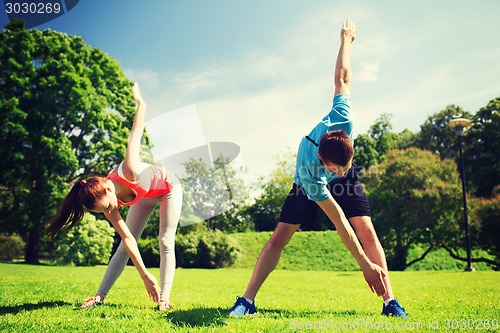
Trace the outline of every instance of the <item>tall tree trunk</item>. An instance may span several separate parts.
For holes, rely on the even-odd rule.
[[[394,251],[394,256],[392,260],[391,261],[389,269],[392,270],[403,271],[407,267],[406,262],[408,252],[408,248],[403,244],[401,232],[399,230],[397,233],[397,242]]]
[[[39,264],[40,237],[40,232],[38,229],[38,225],[34,225],[29,231],[28,240],[26,248],[25,258],[25,262],[31,264]]]
[[[41,234],[43,226],[43,219],[47,205],[45,204],[45,200],[40,199],[46,197],[42,192],[42,180],[43,174],[39,167],[42,163],[35,160],[33,164],[32,175],[33,175],[31,184],[30,199],[27,205],[28,215],[32,217],[30,220],[31,224],[28,233],[28,238],[25,257],[25,262],[31,264],[39,264],[39,258]]]

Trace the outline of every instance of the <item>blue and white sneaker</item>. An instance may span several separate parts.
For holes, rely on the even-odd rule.
[[[257,310],[255,306],[255,303],[249,303],[245,298],[241,297],[237,297],[234,305],[229,311],[229,315],[235,316],[237,317],[241,317],[247,314],[251,315],[257,313]]]
[[[399,303],[396,299],[392,299],[387,306],[383,305],[382,315],[400,317],[407,318],[408,316],[405,310]]]

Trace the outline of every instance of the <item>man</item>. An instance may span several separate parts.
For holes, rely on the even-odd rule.
[[[351,106],[349,94],[352,76],[350,65],[350,49],[356,34],[356,28],[353,21],[346,19],[341,30],[341,43],[336,63],[334,79],[335,89],[332,109],[310,133],[302,139],[299,147],[293,186],[283,206],[278,225],[259,256],[250,281],[243,297],[238,297],[229,314],[239,317],[257,312],[254,302],[255,297],[265,280],[277,265],[282,251],[300,225],[304,225],[312,222],[319,207],[323,210],[332,222],[345,245],[357,261],[371,290],[384,299],[382,314],[407,317],[406,312],[393,296],[384,251],[379,241],[371,221],[369,205],[364,189],[357,177],[352,161],[354,152],[351,139],[352,133]]]

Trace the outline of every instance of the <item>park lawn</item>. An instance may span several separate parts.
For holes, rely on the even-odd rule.
[[[215,270],[177,269],[172,299],[175,307],[166,313],[159,313],[149,299],[134,267],[128,266],[109,294],[104,305],[91,309],[79,310],[78,305],[95,291],[105,270],[105,266],[89,267],[61,267],[14,264],[0,264],[0,332],[235,332],[299,332],[322,331],[367,332],[447,332],[453,329],[460,331],[497,331],[500,318],[500,272],[487,271],[471,273],[446,271],[391,272],[392,283],[398,297],[410,315],[410,319],[388,318],[380,315],[381,301],[369,291],[360,272],[295,271],[279,270],[273,272],[262,288],[256,303],[260,313],[246,318],[230,318],[226,314],[238,294],[242,294],[251,273],[251,269],[225,269]],[[158,276],[158,269],[151,269],[152,273]]]

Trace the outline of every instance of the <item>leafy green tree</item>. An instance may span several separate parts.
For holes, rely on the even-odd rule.
[[[253,220],[256,231],[270,231],[274,230],[278,222],[282,206],[290,190],[293,183],[293,178],[295,170],[295,157],[290,151],[288,153],[275,157],[276,163],[276,167],[270,174],[269,178],[262,176],[258,181],[258,189],[262,189],[262,193],[255,199],[255,203],[246,209]]]
[[[421,127],[421,131],[417,135],[416,143],[417,147],[438,153],[443,158],[452,158],[460,164],[457,134],[447,125],[454,117],[459,116],[473,120],[471,124],[464,133],[463,157],[468,190],[478,196],[483,197],[490,197],[494,187],[500,184],[500,147],[497,143],[500,139],[500,134],[498,130],[500,123],[500,97],[489,102],[487,106],[479,110],[474,116],[457,106],[451,105],[440,112],[429,117]]]
[[[500,270],[500,185],[493,190],[493,196],[490,198],[483,198],[470,196],[467,201],[468,207],[468,216],[470,243],[472,250],[477,249],[485,250],[488,255],[480,257],[472,251],[471,263],[481,262],[491,266],[496,270]],[[440,242],[439,246],[446,250],[451,258],[464,262],[468,261],[465,250],[466,245],[465,232],[463,230],[453,242]],[[459,223],[463,225],[464,219],[462,214]]]
[[[390,114],[382,114],[375,122],[374,124],[370,126],[369,135],[372,138],[376,141],[376,150],[382,155],[388,151],[397,148],[397,144],[395,140],[395,136],[394,133],[391,133],[392,125],[390,121],[393,116]]]
[[[377,147],[377,141],[367,134],[361,134],[356,137],[354,141],[354,150],[355,152],[353,161],[358,167],[367,169],[371,166],[378,163],[382,158],[382,154],[378,152]]]
[[[354,164],[363,169],[367,169],[373,165],[382,162],[384,159],[384,154],[393,149],[404,149],[414,145],[415,138],[415,134],[408,130],[398,133],[391,132],[392,128],[391,119],[392,115],[388,114],[382,114],[369,129],[368,134],[362,134],[357,136],[354,141],[354,147],[355,153],[354,160]]]
[[[493,189],[500,184],[500,96],[488,103],[486,107],[480,109],[472,118],[472,124],[467,130],[464,139],[465,143],[464,152],[464,166],[469,188],[474,191],[475,195],[482,197],[491,197]]]
[[[212,230],[220,230],[229,233],[233,233],[254,231],[255,227],[252,222],[251,217],[246,210],[246,203],[242,202],[241,203],[235,202],[233,205],[232,209],[214,217],[211,222]]]
[[[497,187],[497,191],[493,197],[488,199],[479,199],[477,203],[471,211],[471,220],[474,222],[471,227],[471,237],[473,242],[480,248],[484,249],[496,259],[494,260],[488,260],[484,258],[481,258],[475,261],[480,261],[487,262],[498,270],[500,270],[500,187]],[[460,258],[458,255],[458,251],[454,251],[456,259],[464,260],[466,258]]]
[[[198,216],[205,220],[207,230],[212,230],[217,229],[225,231],[231,231],[239,228],[238,224],[243,223],[248,225],[248,221],[242,221],[238,219],[227,218],[227,216],[237,216],[243,204],[248,197],[248,193],[245,186],[242,175],[243,170],[239,170],[231,165],[229,158],[225,157],[221,155],[214,160],[211,168],[201,160],[192,159],[185,163],[187,176],[181,179],[185,194],[184,206],[188,206],[192,207],[194,215]]]
[[[389,268],[396,270],[403,270],[408,266],[422,259],[440,242],[450,244],[455,241],[460,233],[461,201],[461,189],[455,163],[448,159],[442,160],[435,154],[415,148],[410,148],[406,150],[392,150],[386,154],[386,160],[370,169],[365,179],[373,216],[373,220],[382,242],[387,253]],[[408,253],[411,247],[416,244],[426,245],[427,249],[421,258],[408,263]]]
[[[397,134],[397,139],[396,137],[397,143],[397,149],[406,149],[415,146],[415,142],[417,137],[417,134],[407,129],[406,129],[401,132]]]
[[[0,135],[2,143],[0,149],[0,202],[0,229],[9,233],[16,232],[27,242],[25,261],[31,263],[38,262],[42,231],[54,215],[58,204],[67,192],[71,181],[92,174],[105,174],[123,159],[134,112],[134,105],[129,82],[125,77],[117,62],[100,50],[86,45],[82,38],[64,34],[51,30],[25,30],[21,21],[11,21],[0,34]]]
[[[416,142],[416,146],[421,149],[428,150],[439,155],[442,159],[447,158],[453,158],[456,162],[458,159],[457,134],[448,125],[450,121],[458,116],[470,119],[472,115],[458,106],[450,105],[440,112],[430,116],[421,127],[420,125],[421,130],[417,135]]]

